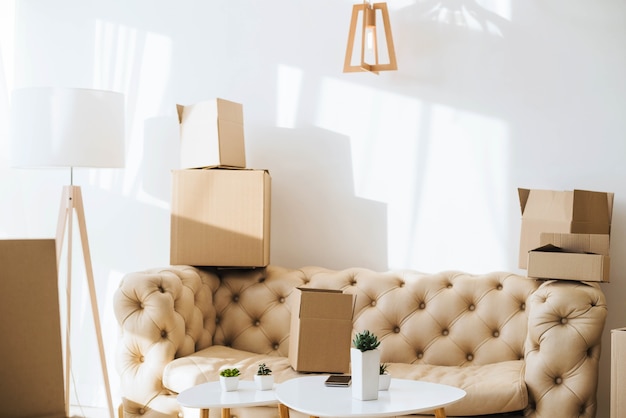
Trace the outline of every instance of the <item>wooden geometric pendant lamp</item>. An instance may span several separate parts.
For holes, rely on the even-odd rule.
[[[378,3],[372,4],[368,0],[364,0],[362,4],[353,5],[348,41],[345,58],[343,72],[355,72],[368,71],[377,74],[381,71],[397,70],[397,64],[387,5],[386,3]],[[384,63],[379,63],[379,57],[381,50],[381,44],[379,44],[378,28],[376,22],[377,11],[379,11],[381,16],[384,29],[384,48],[381,52],[385,52],[388,57],[388,62]],[[357,65],[353,65],[353,55],[356,48],[360,53],[360,57],[358,58]],[[359,18],[362,23],[360,33],[360,37],[357,37],[357,25]],[[361,46],[355,48],[355,41]]]

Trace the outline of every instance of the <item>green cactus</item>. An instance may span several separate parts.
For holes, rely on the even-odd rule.
[[[363,352],[376,349],[380,343],[378,340],[376,335],[372,333],[368,330],[364,330],[364,331],[356,334],[353,340],[353,344],[355,348]]]
[[[220,371],[220,376],[227,377],[233,377],[240,376],[240,373],[239,369],[235,368],[228,368]]]
[[[265,363],[262,363],[258,365],[257,375],[263,376],[267,375],[271,375],[272,371],[269,367],[267,367]]]

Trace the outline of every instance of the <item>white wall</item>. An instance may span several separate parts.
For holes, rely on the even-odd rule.
[[[352,1],[166,0],[17,0],[14,52],[11,33],[4,25],[0,74],[0,237],[54,237],[61,187],[70,180],[67,171],[15,170],[8,166],[7,91],[14,87],[45,85],[110,89],[127,94],[127,167],[122,170],[75,171],[75,182],[83,187],[92,255],[113,385],[118,391],[113,362],[117,332],[112,310],[112,295],[123,273],[169,264],[169,171],[177,167],[176,103],[188,104],[219,96],[244,104],[248,167],[270,169],[273,178],[272,263],[289,266],[321,265],[333,268],[360,266],[376,269],[409,268],[425,271],[459,269],[477,273],[496,270],[516,271],[520,216],[516,187],[613,191],[616,195],[612,232],[612,283],[603,285],[609,304],[599,388],[599,417],[609,417],[610,329],[626,325],[626,240],[626,76],[626,3],[618,0],[456,0],[446,1],[390,0],[389,4],[400,70],[379,75],[341,73]],[[85,333],[77,357],[82,402],[104,404],[93,350]],[[81,312],[83,332],[90,329],[89,317]]]

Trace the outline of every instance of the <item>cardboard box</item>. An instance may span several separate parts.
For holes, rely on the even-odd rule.
[[[580,253],[568,252],[562,248],[549,244],[533,250],[528,253],[528,277],[538,278],[588,281],[605,282],[609,282],[610,260],[608,256],[597,254]]]
[[[609,256],[610,244],[610,236],[607,234],[573,234],[551,233],[540,233],[540,245],[543,246],[550,244],[562,248],[567,252],[588,253],[599,254]]]
[[[522,217],[519,256],[519,268],[526,268],[527,264],[529,251],[540,246],[540,234],[544,232],[563,233],[604,234],[610,234],[611,221],[613,206],[613,193],[598,192],[581,190],[565,191],[534,190],[518,188]]]
[[[610,418],[621,418],[626,417],[626,396],[623,395],[626,393],[626,328],[621,328],[611,330],[611,377]]]
[[[208,169],[206,170],[177,170],[172,172],[173,186],[171,216],[171,236],[170,263],[174,265],[180,264],[200,266],[245,267],[263,267],[269,264],[270,248],[271,177],[267,170],[258,170]]]
[[[1,417],[66,417],[65,407],[62,342],[58,293],[58,280],[55,239],[36,239],[34,240],[0,240],[0,262],[2,269],[0,276],[0,333],[3,337],[0,346],[0,403],[2,407]]]
[[[243,120],[243,110],[241,104],[218,98],[217,99],[200,102],[189,106],[177,105],[180,128],[180,148],[181,168],[227,167],[246,168]]]
[[[297,372],[349,373],[350,368],[350,352],[354,299],[353,295],[345,294],[338,290],[299,288],[294,290],[296,299],[292,312],[288,358],[291,365]]]

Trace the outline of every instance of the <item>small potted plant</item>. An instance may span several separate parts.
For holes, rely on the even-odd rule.
[[[351,361],[352,385],[352,396],[357,399],[362,400],[373,400],[378,399],[378,388],[380,357],[380,353],[378,349],[380,342],[375,334],[371,333],[368,329],[356,334],[353,340],[353,346],[350,351]]]
[[[388,365],[387,363],[380,363],[379,368],[379,373],[378,390],[383,391],[388,390],[390,385],[391,377],[391,375],[387,373]]]
[[[240,373],[239,369],[235,368],[227,368],[220,371],[220,383],[224,391],[237,391]]]
[[[271,376],[272,370],[268,367],[267,367],[265,363],[260,363],[258,367],[256,375],[254,376],[254,380],[258,390],[269,390],[273,388],[274,380],[272,374]]]

